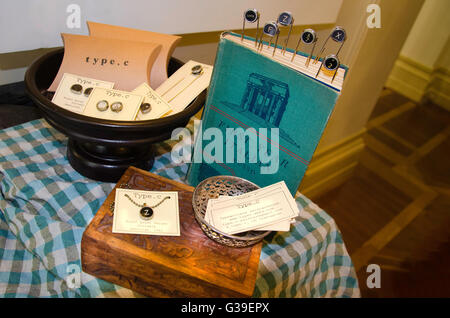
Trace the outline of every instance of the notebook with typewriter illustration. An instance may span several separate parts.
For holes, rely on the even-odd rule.
[[[194,186],[206,178],[216,175],[233,175],[247,179],[262,187],[284,180],[292,194],[295,194],[308,166],[340,93],[347,68],[340,65],[334,73],[327,70],[320,61],[307,63],[308,54],[299,51],[292,62],[293,50],[287,49],[284,54],[280,47],[276,48],[265,43],[259,50],[254,38],[244,37],[241,41],[241,35],[225,31],[220,38],[216,59],[203,114],[200,132],[196,136],[194,151],[187,175],[187,182]]]

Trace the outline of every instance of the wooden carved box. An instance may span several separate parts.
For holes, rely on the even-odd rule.
[[[109,195],[83,234],[81,245],[81,257],[83,271],[99,278],[130,289],[147,296],[156,297],[250,297],[253,292],[260,257],[261,243],[245,248],[232,248],[221,245],[211,240],[203,233],[195,219],[191,201],[194,188],[130,166],[115,187],[126,186],[132,189],[166,191],[178,191],[181,236],[158,236],[112,233],[113,214],[111,206],[115,198],[115,188]]]

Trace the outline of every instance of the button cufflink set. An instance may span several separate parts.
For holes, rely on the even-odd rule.
[[[84,96],[89,97],[89,96],[93,89],[93,87],[89,87],[83,90],[83,86],[79,84],[74,84],[70,87],[70,91],[74,94],[79,95],[81,95],[83,92]]]
[[[244,12],[244,17],[241,41],[244,41],[244,35],[246,22],[251,23],[257,22],[257,26],[255,38],[255,46],[259,52],[264,49],[264,42],[263,40],[265,36],[269,38],[268,49],[272,46],[273,39],[275,38],[272,56],[275,56],[281,27],[289,27],[288,33],[285,42],[281,49],[281,54],[285,55],[289,39],[290,38],[294,22],[294,17],[290,12],[286,11],[280,13],[276,21],[270,21],[264,24],[262,31],[258,39],[258,34],[260,13],[255,9],[249,9]],[[347,38],[346,32],[341,26],[336,26],[331,32],[323,44],[321,49],[314,59],[312,64],[317,64],[320,60],[326,48],[326,44],[330,38],[340,45],[336,53],[327,55],[323,59],[315,77],[319,75],[323,67],[328,71],[334,72],[331,82],[333,81],[340,66],[340,62],[338,55],[342,48]],[[305,63],[306,67],[309,67],[318,39],[316,32],[310,28],[306,28],[301,34],[290,61],[293,62],[299,51],[300,44],[307,46],[312,46],[310,53],[307,58]]]
[[[104,112],[109,109],[113,112],[117,113],[121,112],[124,108],[123,102],[117,101],[111,103],[104,99],[100,99],[96,104],[96,109],[100,112]],[[194,76],[194,79],[191,81],[174,96],[166,102],[169,102],[191,86],[195,81],[203,75],[204,71],[202,65],[197,64],[191,68],[191,73],[189,74]],[[151,112],[152,108],[151,103],[147,102],[142,102],[138,110],[143,114],[147,114]],[[81,94],[82,90],[83,90],[82,86],[78,84],[74,84],[70,90],[76,94]],[[87,97],[92,92],[92,88],[87,88],[84,93]],[[172,86],[168,91],[169,91],[175,86],[187,78],[188,77],[184,77]],[[166,92],[160,95],[164,96]]]
[[[106,100],[99,100],[101,101],[97,102],[96,107],[98,110],[102,112],[108,110],[108,108],[112,109],[110,110],[117,113],[123,110],[123,106],[122,102],[114,102],[109,105],[109,102]]]

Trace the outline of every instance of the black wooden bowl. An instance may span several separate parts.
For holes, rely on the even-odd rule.
[[[143,121],[121,121],[107,120],[90,117],[69,111],[51,102],[51,98],[47,90],[57,73],[64,55],[64,48],[49,52],[37,59],[28,69],[25,75],[25,82],[27,93],[38,107],[49,124],[69,137],[68,143],[67,156],[72,167],[83,175],[92,179],[107,182],[117,182],[124,172],[131,165],[148,171],[152,167],[154,160],[153,149],[152,145],[170,138],[174,128],[186,126],[192,116],[196,114],[203,106],[206,98],[206,89],[183,111],[163,118]],[[169,76],[184,64],[175,58],[171,58],[168,67]]]

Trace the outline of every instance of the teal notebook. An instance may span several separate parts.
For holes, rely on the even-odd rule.
[[[346,67],[339,67],[335,78],[323,68],[318,77],[314,78],[321,63],[305,65],[306,55],[300,52],[291,63],[293,52],[289,50],[283,55],[279,47],[273,56],[273,46],[269,48],[267,43],[260,52],[256,49],[254,39],[246,37],[243,42],[240,35],[225,31],[221,36],[203,115],[201,127],[196,135],[193,156],[187,175],[187,182],[194,186],[206,178],[217,175],[233,175],[247,179],[262,187],[284,180],[290,191],[294,195],[305,173],[338,97],[346,71]]]

